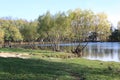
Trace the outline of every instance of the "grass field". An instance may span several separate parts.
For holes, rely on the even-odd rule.
[[[110,62],[94,61],[88,60],[81,58],[67,58],[69,57],[62,58],[67,54],[68,57],[68,54],[66,53],[63,53],[65,55],[60,56],[62,53],[53,52],[52,51],[36,50],[32,50],[26,49],[28,50],[22,49],[16,49],[2,48],[1,50],[0,48],[0,52],[13,52],[22,53],[26,53],[30,54],[31,58],[27,59],[15,58],[0,58],[0,80],[120,80],[120,63],[114,62]],[[47,56],[43,54],[50,54],[48,55]],[[50,55],[54,55],[53,54],[58,56],[52,56]],[[41,56],[42,53],[42,58]]]

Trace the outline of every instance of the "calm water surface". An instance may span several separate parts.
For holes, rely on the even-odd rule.
[[[107,61],[111,61],[120,62],[120,43],[118,42],[104,42],[100,43],[102,42],[98,42],[92,43],[90,42],[86,48],[83,52],[84,52],[84,56],[82,57],[92,60],[98,60]]]
[[[98,60],[107,61],[111,61],[120,62],[120,42],[89,42],[87,46],[84,50],[83,53],[84,53],[83,58],[86,58],[92,60]],[[67,44],[59,44],[63,50],[65,49],[70,51],[72,48],[73,47],[78,45],[80,43],[67,43],[69,44],[65,43]],[[53,44],[47,44],[39,45],[38,43],[38,46],[50,46]],[[83,43],[80,45],[84,45],[87,43]]]

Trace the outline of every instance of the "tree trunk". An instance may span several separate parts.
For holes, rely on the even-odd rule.
[[[70,51],[79,57],[83,56],[83,55],[82,51],[87,47],[88,41],[81,49],[81,45],[80,45],[82,43],[79,43],[79,44],[74,50],[72,50]]]

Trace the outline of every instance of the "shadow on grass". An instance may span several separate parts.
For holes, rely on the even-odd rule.
[[[119,78],[120,74],[117,74],[119,73],[114,74],[115,72],[111,70],[109,70],[106,68],[94,68],[83,65],[72,63],[62,62],[58,62],[39,59],[40,60],[31,59],[27,59],[11,58],[0,58],[0,80],[112,80],[114,79],[112,78],[117,78],[115,79],[118,80],[120,79],[116,79]]]

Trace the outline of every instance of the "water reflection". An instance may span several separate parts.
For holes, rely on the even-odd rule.
[[[84,49],[83,53],[84,53],[83,57],[88,59],[95,60],[109,61],[113,61],[120,62],[120,43],[118,42],[89,42],[89,43],[85,49]],[[61,49],[61,51],[63,51],[68,52],[72,50],[78,45],[80,44],[78,43],[67,43],[65,44],[59,44],[59,45]],[[36,46],[41,46],[43,48],[47,47],[48,49],[49,47],[52,48],[50,47],[55,45],[54,44],[39,44]],[[81,43],[81,46],[87,44],[85,43]]]
[[[84,51],[84,56],[83,57],[88,59],[95,60],[109,61],[113,61],[120,62],[120,43],[118,42],[111,43],[109,42],[104,42],[100,43],[102,42],[99,42],[95,43],[89,43],[87,47]]]

